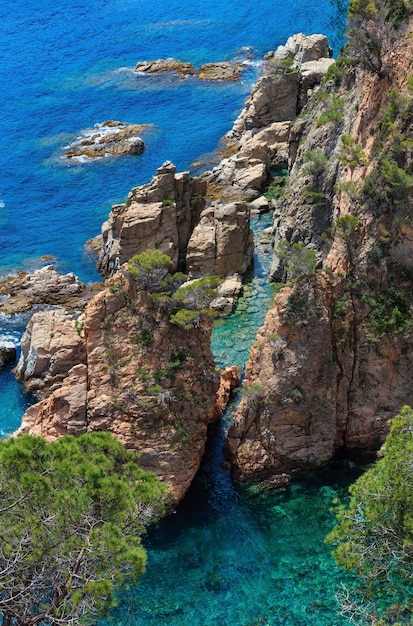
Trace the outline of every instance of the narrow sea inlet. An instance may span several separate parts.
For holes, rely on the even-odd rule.
[[[2,30],[0,37],[2,97],[0,147],[0,274],[40,267],[46,254],[60,272],[73,271],[88,283],[99,279],[93,260],[84,249],[85,241],[98,234],[112,204],[123,201],[132,187],[146,183],[165,160],[172,160],[179,171],[190,169],[192,163],[215,150],[220,138],[229,130],[260,71],[263,53],[280,45],[294,32],[327,34],[336,54],[341,44],[347,2],[321,0],[200,2],[124,0],[59,0],[55,2],[18,0],[0,7]],[[147,535],[148,566],[139,588],[128,593],[113,621],[120,626],[184,625],[227,626],[340,626],[348,623],[340,617],[334,595],[341,580],[323,540],[332,525],[331,502],[353,478],[352,470],[310,475],[284,489],[253,485],[237,488],[222,464],[222,432],[213,434],[204,465],[181,507]],[[254,273],[234,315],[217,324],[212,340],[217,365],[245,365],[249,350],[273,293],[267,281],[269,254],[257,247]],[[63,158],[64,149],[85,130],[110,119],[129,123],[153,125],[145,138],[146,149],[141,155],[69,162]],[[199,67],[202,63],[244,58],[248,46],[248,67],[240,82],[208,84],[194,79],[139,77],[133,72],[136,61],[175,57]],[[0,372],[0,434],[5,436],[17,428],[28,402],[9,370]],[[0,317],[0,335],[17,343],[27,321],[27,317]],[[256,221],[257,232],[270,225],[270,216]]]

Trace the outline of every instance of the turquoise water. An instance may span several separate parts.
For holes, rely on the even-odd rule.
[[[272,213],[251,219],[251,225],[255,235],[254,268],[234,311],[231,315],[216,321],[212,337],[211,344],[217,366],[222,367],[227,367],[234,364],[243,370],[249,355],[251,345],[255,338],[258,329],[262,324],[266,313],[271,305],[277,287],[268,283],[268,277],[271,261],[270,246],[261,243],[259,233],[272,225]]]
[[[322,474],[310,474],[287,488],[244,487],[237,490],[218,476],[212,480],[205,465],[194,485],[176,514],[166,519],[147,538],[148,568],[138,589],[129,593],[114,618],[114,623],[151,626],[320,626],[344,626],[349,623],[341,615],[334,596],[342,579],[323,541],[333,523],[329,511],[332,499],[343,495],[349,480],[356,478],[350,471],[337,470]]]
[[[0,274],[41,265],[41,255],[51,255],[60,272],[73,271],[87,282],[99,279],[92,258],[84,251],[84,243],[99,232],[112,204],[123,200],[131,187],[147,182],[164,160],[172,160],[180,171],[187,168],[202,155],[213,152],[221,136],[229,130],[259,72],[261,56],[297,31],[327,33],[336,52],[340,47],[347,3],[343,0],[235,0],[185,3],[165,0],[12,0],[0,4],[0,82],[2,89],[0,148]],[[350,481],[350,475],[337,473],[309,477],[283,491],[251,487],[236,489],[223,466],[221,443],[229,413],[214,436],[202,469],[190,493],[178,510],[146,537],[150,560],[141,586],[125,601],[115,621],[120,625],[198,625],[230,626],[287,625],[342,626],[333,595],[340,576],[321,540],[331,525],[330,500]],[[272,295],[266,281],[269,253],[258,249],[254,274],[235,314],[215,328],[212,346],[219,366],[236,363],[242,368]],[[93,163],[65,163],[62,151],[81,131],[108,119],[154,124],[144,137],[147,147],[141,156],[103,159]],[[173,78],[134,76],[133,67],[138,60],[174,56],[197,64],[244,56],[244,46],[252,47],[250,67],[239,83],[211,84]],[[14,431],[29,400],[24,398],[10,371],[0,372],[0,436]],[[0,336],[17,342],[27,321],[26,317],[0,318]],[[268,224],[270,217],[261,217],[256,224],[257,231]]]
[[[225,465],[223,442],[240,397],[239,389],[221,421],[211,427],[207,450],[200,470],[184,501],[177,510],[144,538],[148,552],[148,567],[138,588],[128,593],[113,617],[112,623],[122,626],[290,626],[345,626],[349,623],[342,615],[334,597],[343,578],[331,558],[331,548],[324,544],[324,539],[333,524],[332,503],[335,498],[344,498],[349,484],[356,478],[356,471],[348,465],[338,465],[322,472],[308,474],[287,487],[275,488],[268,483],[244,485],[235,485]],[[236,363],[242,370],[248,357],[249,348],[273,298],[274,288],[267,281],[270,258],[267,246],[260,243],[259,233],[271,224],[271,214],[252,219],[256,240],[253,272],[234,313],[216,323],[212,339],[212,346],[218,365],[223,367]]]

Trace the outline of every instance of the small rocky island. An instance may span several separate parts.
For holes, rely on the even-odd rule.
[[[144,142],[139,135],[149,125],[141,124],[130,124],[112,120],[109,120],[101,124],[96,124],[93,128],[82,131],[80,137],[72,144],[65,148],[65,157],[71,159],[84,157],[91,158],[100,158],[110,155],[140,155],[144,150]]]

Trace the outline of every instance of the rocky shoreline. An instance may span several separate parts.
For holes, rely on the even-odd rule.
[[[132,190],[124,204],[114,206],[100,236],[94,243],[99,250],[98,268],[109,278],[99,294],[84,300],[84,286],[75,283],[69,288],[65,286],[68,279],[62,277],[61,303],[67,308],[39,312],[34,315],[22,339],[22,350],[16,373],[27,389],[45,398],[27,410],[18,432],[28,432],[52,439],[66,433],[79,434],[86,431],[104,429],[115,433],[126,445],[139,451],[143,467],[153,470],[171,486],[174,504],[182,499],[198,468],[203,454],[208,423],[219,418],[232,388],[238,384],[238,373],[234,368],[221,376],[220,389],[209,345],[211,324],[188,331],[172,326],[163,310],[144,292],[139,292],[121,270],[130,257],[154,246],[171,257],[174,270],[186,270],[190,279],[219,274],[224,280],[215,303],[216,308],[229,312],[242,288],[242,278],[252,263],[253,239],[250,224],[251,211],[269,210],[268,200],[255,201],[268,184],[271,168],[287,162],[289,129],[298,112],[297,101],[304,98],[300,71],[303,46],[320,48],[317,54],[331,54],[326,38],[297,36],[300,43],[290,40],[292,59],[301,51],[294,72],[274,71],[274,52],[269,71],[258,82],[243,112],[225,141],[232,154],[211,172],[194,178],[186,172],[177,173],[174,164],[164,163],[149,184]],[[37,284],[40,292],[25,301],[58,304],[58,300],[50,297],[51,287],[41,288],[41,277],[56,280],[53,268],[44,268],[36,274],[20,277],[20,293],[27,294],[26,284]],[[9,289],[10,306],[20,298],[18,285],[3,285],[4,294]],[[273,107],[272,97],[284,88],[284,106],[279,98]],[[216,394],[219,400],[214,410]]]
[[[357,203],[357,246],[335,226],[339,217],[351,215],[350,193],[337,192],[338,185],[362,182],[375,165],[344,165],[341,136],[350,134],[374,164],[366,127],[377,129],[388,94],[379,80],[373,81],[360,68],[350,71],[338,90],[333,81],[321,83],[334,61],[326,38],[321,35],[296,35],[266,57],[264,69],[233,128],[225,137],[225,156],[212,171],[193,177],[187,172],[177,173],[174,165],[166,161],[148,184],[132,189],[124,203],[114,206],[94,243],[99,255],[98,268],[108,278],[97,294],[87,293],[74,277],[57,279],[51,268],[43,268],[47,286],[42,290],[39,275],[19,277],[17,284],[2,285],[0,306],[21,307],[41,302],[66,307],[35,313],[22,340],[22,355],[15,371],[26,387],[45,398],[25,412],[20,430],[53,439],[63,434],[105,429],[115,433],[127,447],[140,451],[142,466],[155,472],[171,486],[173,505],[182,499],[201,463],[209,424],[219,417],[233,387],[239,384],[236,370],[218,377],[210,347],[211,322],[187,330],[171,323],[166,304],[145,291],[139,291],[124,268],[131,257],[153,247],[170,257],[173,271],[185,272],[191,280],[217,274],[223,281],[214,305],[219,311],[231,312],[254,254],[250,215],[276,208],[270,243],[273,251],[272,277],[280,282],[289,281],[288,256],[296,243],[315,256],[312,271],[305,267],[297,282],[280,290],[252,349],[243,385],[245,393],[227,440],[227,455],[240,479],[276,477],[326,464],[339,448],[377,448],[385,436],[388,418],[413,399],[409,374],[413,358],[412,340],[408,327],[394,336],[372,334],[369,316],[382,291],[390,288],[389,268],[367,260],[385,230],[389,232],[389,219],[379,228],[376,220]],[[408,226],[397,229],[397,242],[388,252],[397,261],[411,256]],[[406,83],[406,69],[395,50],[394,79]],[[285,167],[291,171],[286,188],[278,173]],[[57,297],[49,285],[63,284]],[[182,71],[168,60],[168,71]],[[324,156],[313,166],[319,150]],[[35,284],[35,295],[25,296]],[[336,118],[327,112],[339,110]],[[319,124],[320,114],[328,120]]]

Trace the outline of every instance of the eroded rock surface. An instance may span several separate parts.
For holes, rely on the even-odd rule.
[[[146,74],[153,74],[167,72],[175,72],[180,75],[185,76],[195,74],[195,67],[190,63],[181,61],[174,58],[170,57],[165,59],[160,59],[149,61],[138,62],[135,67],[135,71]]]
[[[407,82],[413,58],[413,44],[403,32],[382,61],[389,75],[380,77],[354,66],[327,84],[317,98],[308,101],[303,118],[295,121],[290,133],[289,160],[291,173],[282,198],[276,203],[272,239],[274,254],[271,276],[277,281],[288,281],[291,259],[284,250],[300,250],[303,244],[316,254],[317,272],[303,264],[300,277],[294,287],[284,287],[277,296],[252,349],[244,383],[245,393],[228,437],[228,454],[240,478],[287,477],[297,471],[321,466],[332,459],[337,449],[354,450],[375,450],[382,444],[388,431],[388,420],[413,401],[413,301],[411,276],[413,241],[410,225],[411,187],[405,176],[412,168],[412,152],[399,150],[394,141],[396,135],[408,143],[412,141],[411,102]],[[391,114],[394,127],[387,136],[383,129]],[[398,172],[400,179],[386,177],[386,166]],[[404,193],[399,193],[400,180],[404,180]],[[396,84],[399,94],[391,91]]]
[[[158,170],[150,183],[134,189],[130,192],[125,203],[113,207],[108,220],[102,227],[102,248],[97,268],[105,275],[113,274],[125,262],[135,255],[149,248],[157,248],[170,256],[176,269],[184,264],[187,244],[201,213],[205,206],[206,182],[200,178],[193,178],[186,172],[177,174],[175,165],[167,161]]]
[[[169,322],[169,314],[153,302],[149,293],[136,291],[135,286],[121,273],[109,279],[107,288],[95,296],[86,308],[83,347],[86,357],[83,363],[71,368],[62,386],[52,392],[46,399],[31,407],[26,413],[19,431],[45,436],[49,441],[67,433],[77,434],[95,430],[106,430],[112,432],[129,448],[140,452],[142,468],[156,472],[171,488],[174,502],[181,500],[199,467],[204,450],[208,425],[214,418],[214,404],[218,381],[210,348],[211,321],[205,322],[198,328],[185,330]],[[41,354],[37,348],[37,359],[31,361],[30,350],[21,369],[26,373],[40,364]],[[42,342],[50,346],[59,337],[50,335]],[[47,312],[47,316],[56,316],[55,312]],[[46,321],[38,327],[46,328]],[[45,363],[46,370],[52,367]]]
[[[289,39],[284,51],[278,51],[267,54],[263,75],[255,85],[231,131],[225,136],[225,144],[230,155],[205,176],[212,190],[221,197],[228,199],[255,200],[271,176],[271,168],[287,164],[289,156],[290,133],[292,124],[308,99],[309,92],[319,85],[328,68],[333,62],[326,37],[319,35],[308,37],[301,34]]]
[[[0,313],[11,314],[27,311],[37,304],[57,305],[65,304],[74,308],[85,304],[83,300],[87,298],[87,288],[73,273],[62,275],[57,272],[51,264],[28,274],[22,272],[16,276],[11,276],[0,282]]]
[[[231,203],[225,204],[213,203],[202,212],[198,223],[193,232],[188,244],[187,253],[187,269],[191,278],[197,278],[207,275],[214,275],[223,276],[236,273],[243,275],[251,265],[254,247],[253,240],[253,234],[250,228],[250,213],[248,205],[244,203]]]
[[[375,449],[383,442],[388,430],[387,421],[399,411],[401,404],[413,402],[412,370],[413,360],[413,345],[409,338],[384,336],[372,342],[369,333],[368,308],[353,310],[349,300],[348,315],[343,318],[337,317],[331,295],[332,279],[321,274],[294,289],[285,287],[275,299],[275,306],[268,313],[264,324],[257,336],[257,346],[252,349],[244,383],[245,394],[228,435],[228,450],[240,479],[265,477],[322,466],[332,459],[336,450],[344,446],[349,449]]]
[[[59,385],[66,377],[72,367],[79,364],[86,364],[86,355],[84,341],[81,335],[83,321],[75,318],[61,309],[35,312],[22,336],[21,345],[21,354],[14,372],[17,378],[24,383],[26,391],[44,394],[55,385]]]
[[[111,120],[100,124],[96,124],[92,129],[84,130],[78,139],[66,149],[65,156],[70,159],[83,157],[94,158],[100,158],[109,155],[134,155],[141,154],[144,150],[144,142],[139,135],[148,125],[129,124]]]

